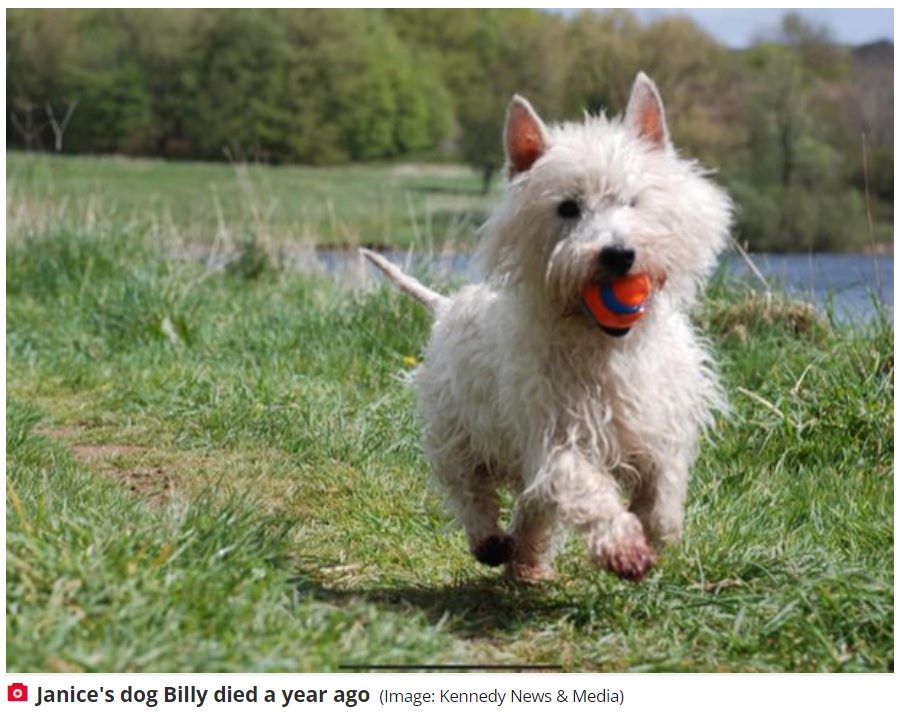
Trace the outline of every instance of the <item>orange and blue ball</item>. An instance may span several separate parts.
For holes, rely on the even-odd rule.
[[[631,327],[646,315],[648,305],[652,297],[653,287],[651,278],[645,273],[638,273],[624,276],[613,280],[590,284],[583,290],[583,305],[586,312],[595,322],[607,332],[615,336],[622,336],[628,332]]]

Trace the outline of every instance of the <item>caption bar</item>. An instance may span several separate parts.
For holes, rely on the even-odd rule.
[[[624,690],[575,688],[536,691],[519,687],[486,691],[462,691],[448,686],[425,690],[419,684],[414,691],[399,688],[365,689],[329,689],[321,687],[310,689],[275,687],[222,685],[213,688],[190,685],[151,687],[130,684],[122,687],[78,687],[73,685],[63,688],[27,685],[17,681],[7,687],[7,701],[24,703],[43,708],[63,704],[95,704],[132,705],[152,708],[168,704],[200,708],[223,704],[252,704],[294,708],[309,704],[324,704],[353,708],[359,706],[382,706],[391,708],[454,705],[475,705],[507,708],[512,707],[557,704],[604,704],[623,705]]]

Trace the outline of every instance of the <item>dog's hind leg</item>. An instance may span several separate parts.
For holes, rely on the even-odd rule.
[[[510,529],[515,545],[514,555],[509,568],[510,574],[517,579],[529,582],[549,581],[555,579],[555,572],[552,566],[552,548],[553,536],[556,530],[558,514],[555,509],[542,502],[535,502],[524,496],[517,501]]]
[[[435,474],[445,493],[449,505],[466,532],[471,553],[480,562],[489,566],[500,566],[510,562],[513,555],[514,543],[512,537],[504,533],[499,525],[499,503],[497,493],[497,479],[487,466],[481,465],[464,469],[468,474],[460,477],[457,467],[444,468],[437,464]]]

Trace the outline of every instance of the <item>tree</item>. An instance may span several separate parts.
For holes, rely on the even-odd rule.
[[[186,133],[201,156],[221,160],[227,153],[239,159],[268,159],[266,137],[278,132],[281,115],[281,84],[288,53],[283,24],[273,12],[260,10],[224,10],[200,15],[193,41],[193,53],[196,58],[191,77],[196,105],[187,120]]]
[[[595,114],[605,111],[616,113],[623,110],[628,99],[631,81],[639,71],[645,69],[640,56],[642,29],[635,15],[627,10],[615,10],[599,12],[589,10],[579,12],[573,16],[567,26],[564,40],[570,57],[565,89],[564,107],[567,113],[573,114],[585,111]]]
[[[7,10],[7,116],[9,135],[19,136],[27,148],[43,148],[49,127],[46,105],[73,100],[71,83],[72,59],[77,45],[75,25],[79,15],[63,13],[57,10]]]
[[[190,130],[205,156],[213,156],[227,145],[235,155],[319,163],[389,158],[432,146],[442,138],[445,124],[434,117],[451,113],[446,95],[435,73],[430,73],[426,64],[418,65],[380,12],[336,10],[259,11],[229,11],[202,18],[196,53],[199,58],[196,71],[198,113]]]
[[[145,88],[149,98],[149,122],[143,150],[160,156],[189,156],[192,148],[187,132],[187,125],[194,110],[194,100],[196,88],[191,39],[195,35],[199,11],[176,9],[162,10],[113,10],[115,20],[125,37],[137,64],[141,67]]]
[[[840,113],[840,94],[836,90],[846,69],[845,56],[839,48],[827,45],[826,35],[787,15],[776,41],[763,41],[745,53],[747,86],[743,107],[748,153],[743,172],[745,179],[735,186],[738,198],[748,207],[742,213],[742,233],[757,249],[787,244],[807,249],[833,248],[852,240],[863,224],[859,194],[847,191],[845,160],[839,151],[836,130]]]
[[[452,99],[458,130],[455,143],[459,155],[468,163],[481,171],[485,193],[503,160],[502,131],[506,108],[515,92],[527,96],[544,115],[552,118],[560,116],[563,95],[566,60],[564,50],[564,19],[531,10],[470,10],[395,10],[388,15],[400,36],[438,67]]]
[[[669,122],[676,145],[687,154],[710,162],[717,161],[733,147],[733,133],[728,127],[735,119],[727,109],[734,101],[733,66],[730,53],[685,16],[665,16],[643,27],[632,12],[625,10],[583,11],[574,16],[568,24],[565,42],[570,59],[566,88],[565,107],[567,113],[581,112],[619,114],[626,106],[632,81],[639,71],[647,72],[658,85],[664,99]]]
[[[64,135],[70,121],[78,104],[78,99],[67,103],[65,113],[60,120],[58,119],[51,103],[46,103],[45,108],[54,136],[54,148],[57,153],[62,151]]]

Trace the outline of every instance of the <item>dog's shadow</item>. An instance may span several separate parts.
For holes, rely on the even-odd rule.
[[[340,606],[357,601],[364,601],[401,614],[414,610],[423,613],[430,625],[439,625],[453,634],[470,639],[487,639],[525,626],[532,627],[543,622],[558,622],[561,618],[578,619],[578,607],[557,584],[532,585],[515,582],[498,573],[490,572],[471,579],[433,585],[410,583],[386,583],[382,585],[360,585],[325,581],[316,575],[313,568],[302,567],[292,581],[299,595]]]

